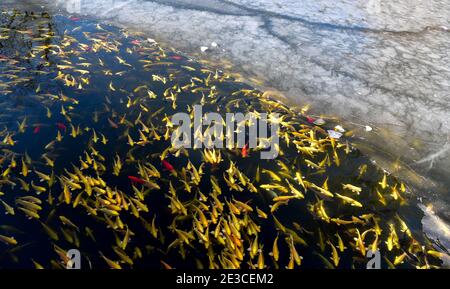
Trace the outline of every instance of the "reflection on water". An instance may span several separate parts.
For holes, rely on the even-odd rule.
[[[331,138],[327,130],[332,130],[335,124],[325,124],[269,98],[220,71],[210,69],[134,33],[74,17],[4,10],[1,15],[0,28],[1,159],[1,212],[6,211],[0,225],[0,267],[44,268],[64,268],[67,261],[66,252],[74,247],[81,251],[84,266],[95,268],[258,268],[313,267],[366,268],[366,251],[379,249],[383,257],[382,267],[425,268],[441,266],[442,250],[423,235],[421,220],[423,215],[407,186],[377,167],[343,138],[339,140]],[[276,112],[281,114],[280,155],[276,160],[260,160],[258,150],[223,149],[209,150],[176,149],[171,147],[170,137],[176,128],[169,119],[177,112],[191,113],[194,104],[203,104],[203,111],[226,112]]]

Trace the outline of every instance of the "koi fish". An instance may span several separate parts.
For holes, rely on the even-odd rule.
[[[63,130],[66,131],[67,129],[66,125],[60,122],[57,122],[56,125],[59,130]]]
[[[249,148],[248,144],[245,144],[241,151],[242,157],[244,157],[244,158],[248,156],[248,148]]]
[[[119,127],[114,121],[109,118],[108,117],[108,121],[111,127],[117,129]]]
[[[167,161],[166,160],[162,160],[162,164],[166,170],[171,171],[171,172],[175,170],[173,166]]]
[[[135,183],[144,184],[146,183],[146,181],[140,178],[133,176],[128,176],[128,178],[131,182]]]

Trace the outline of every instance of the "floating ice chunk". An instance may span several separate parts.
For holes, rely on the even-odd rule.
[[[211,47],[215,48],[219,46],[218,45],[216,42],[212,42],[211,45]]]
[[[345,132],[345,129],[340,125],[336,125],[338,126],[334,126],[336,127],[334,128],[336,132],[337,131],[343,133]]]
[[[371,126],[365,126],[366,133],[367,132],[369,132],[373,130]]]
[[[315,125],[320,125],[318,126],[325,124],[325,120],[324,120],[321,118],[318,119],[313,122]]]
[[[334,130],[329,130],[327,131],[330,137],[334,139],[338,139],[342,137],[343,134],[340,132],[338,132]]]
[[[201,46],[200,49],[202,52],[206,52],[208,49],[208,47],[206,46]]]
[[[424,204],[418,204],[418,207],[424,212],[424,216],[421,221],[425,234],[430,238],[436,241],[438,240],[447,250],[450,248],[450,226],[434,212],[432,205],[425,206]],[[450,258],[446,258],[442,260],[447,266],[450,265]]]

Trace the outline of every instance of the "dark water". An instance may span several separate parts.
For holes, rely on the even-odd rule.
[[[408,189],[393,176],[381,171],[343,138],[333,141],[326,132],[336,124],[314,125],[308,117],[277,102],[262,97],[262,93],[234,80],[220,71],[212,71],[173,51],[163,49],[138,34],[79,18],[19,11],[3,11],[0,18],[0,125],[2,186],[0,199],[14,209],[14,215],[1,213],[8,207],[1,205],[0,236],[13,237],[16,242],[0,242],[0,268],[35,268],[33,261],[46,268],[65,268],[64,253],[71,248],[81,250],[83,268],[108,268],[112,265],[124,268],[162,268],[166,264],[177,268],[284,267],[306,268],[313,267],[365,268],[367,261],[365,254],[368,248],[379,248],[382,255],[382,267],[390,267],[407,268],[440,266],[441,262],[433,251],[439,248],[423,235],[420,221],[422,215]],[[171,150],[170,136],[174,130],[167,120],[177,112],[190,112],[194,104],[203,104],[203,112],[277,112],[284,116],[280,136],[280,156],[275,160],[260,160],[260,152],[250,149],[248,157],[244,158],[240,149],[220,149],[221,161],[214,164],[206,161],[202,149]],[[294,196],[292,187],[301,192],[305,198],[293,198],[270,214],[274,196]],[[336,193],[358,201],[363,207],[353,206],[337,197]],[[271,255],[275,238],[280,252],[278,262]],[[351,184],[361,189],[360,194],[344,188],[342,184]],[[221,193],[212,187],[211,176],[218,180]],[[122,164],[120,172],[113,173],[118,158]],[[331,191],[333,196],[324,196],[317,187]],[[225,179],[235,179],[236,189],[232,189]],[[333,250],[339,255],[339,262],[333,265]],[[50,176],[42,182],[36,171]],[[296,178],[296,173],[303,176],[304,187]],[[308,153],[297,148],[315,148],[314,152]],[[364,239],[362,249],[354,238]],[[261,217],[256,208],[266,213],[268,218]],[[337,224],[335,219],[346,220],[346,224]],[[201,170],[200,179],[196,180],[196,170]],[[394,239],[393,249],[386,244]],[[161,162],[163,158],[174,170]],[[339,249],[340,238],[345,249]],[[295,250],[302,259],[295,259]],[[264,188],[268,184],[280,187]],[[132,183],[130,176],[139,178]],[[152,231],[152,221],[157,232]],[[402,227],[403,221],[410,229]]]

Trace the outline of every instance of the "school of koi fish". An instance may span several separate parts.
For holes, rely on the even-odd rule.
[[[12,10],[1,11],[0,22],[0,168],[0,268],[65,268],[69,261],[66,251],[77,248],[82,254],[83,268],[211,268],[293,269],[302,268],[366,268],[368,251],[381,251],[383,268],[440,268],[447,253],[425,236],[420,227],[420,211],[410,188],[388,172],[378,167],[350,144],[343,127],[309,115],[306,108],[291,108],[236,80],[228,73],[211,69],[138,33],[80,18]],[[259,160],[259,148],[188,149],[171,147],[171,135],[177,129],[170,117],[179,112],[193,113],[192,106],[200,103],[207,110],[220,113],[275,112],[281,114],[279,135],[278,156],[275,160]]]

